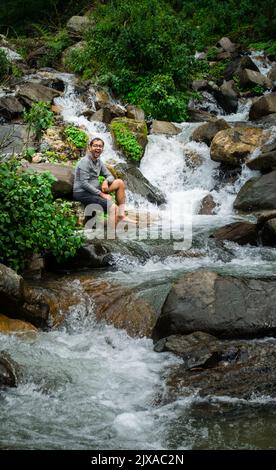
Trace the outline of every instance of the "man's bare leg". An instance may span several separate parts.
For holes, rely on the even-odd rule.
[[[118,211],[117,215],[120,219],[125,217],[125,185],[122,179],[116,179],[109,185],[108,189],[108,193],[115,191],[116,195],[116,200],[118,207]]]

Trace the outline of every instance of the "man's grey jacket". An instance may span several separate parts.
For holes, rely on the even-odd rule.
[[[101,191],[101,185],[97,177],[102,176],[110,183],[114,182],[114,178],[109,171],[101,161],[100,159],[94,160],[88,155],[87,155],[78,162],[75,170],[75,174],[73,190],[74,193],[78,192],[87,191],[95,195],[99,195]]]

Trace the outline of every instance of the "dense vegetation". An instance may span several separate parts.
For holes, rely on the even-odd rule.
[[[187,118],[187,104],[191,94],[191,79],[208,76],[209,68],[207,61],[195,61],[194,56],[195,51],[214,46],[219,38],[226,35],[243,46],[262,41],[264,47],[275,53],[276,3],[272,0],[220,0],[128,0],[81,0],[77,1],[47,0],[31,0],[23,5],[23,0],[7,0],[0,8],[0,31],[5,32],[27,33],[33,35],[40,32],[40,39],[44,40],[47,52],[39,59],[37,66],[56,66],[63,49],[71,44],[67,33],[62,29],[70,15],[91,12],[96,23],[86,35],[87,44],[85,48],[71,53],[67,58],[67,66],[74,72],[79,73],[85,78],[92,78],[100,84],[110,86],[115,93],[126,101],[142,107],[145,111],[147,116],[165,120],[182,121]],[[24,41],[21,37],[22,51],[24,53]],[[212,48],[207,59],[211,60]]]
[[[55,179],[50,173],[37,174],[33,172],[19,171],[17,162],[12,161],[0,164],[0,191],[1,195],[0,206],[0,258],[3,263],[16,270],[23,270],[33,253],[52,253],[59,261],[74,255],[82,243],[82,236],[76,234],[76,218],[71,211],[69,202],[54,200],[50,189]]]

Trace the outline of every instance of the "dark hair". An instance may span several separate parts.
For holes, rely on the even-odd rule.
[[[103,139],[99,138],[100,137],[96,137],[92,139],[89,144],[91,146],[94,142],[95,141],[101,141],[103,144],[104,147],[104,143]]]

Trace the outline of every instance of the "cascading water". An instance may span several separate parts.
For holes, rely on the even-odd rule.
[[[1,395],[0,428],[0,449],[148,449],[275,448],[271,437],[275,423],[275,401],[269,397],[253,396],[248,400],[220,397],[201,398],[194,392],[184,398],[171,402],[161,399],[166,396],[163,377],[181,361],[169,353],[158,354],[152,351],[152,340],[130,338],[126,333],[102,322],[95,323],[93,301],[86,309],[87,298],[83,292],[83,303],[72,308],[64,326],[55,331],[41,333],[34,339],[26,340],[1,336],[2,349],[9,352],[21,367],[21,380],[18,388],[4,391]],[[276,273],[276,250],[271,248],[241,246],[228,242],[222,251],[207,242],[208,233],[215,228],[240,218],[233,212],[233,199],[244,182],[256,173],[245,167],[234,183],[224,183],[219,180],[219,165],[211,160],[208,146],[190,140],[193,131],[199,124],[182,123],[181,133],[172,137],[150,135],[148,145],[140,166],[141,171],[149,181],[163,191],[168,203],[159,210],[166,226],[169,214],[178,217],[177,209],[190,200],[195,246],[202,252],[201,256],[191,258],[168,256],[163,259],[156,257],[144,262],[129,263],[128,257],[120,257],[113,270],[91,273],[91,277],[96,276],[149,291],[167,286],[182,273],[205,268],[225,273],[270,276]],[[62,115],[65,122],[75,124],[85,129],[91,138],[96,135],[103,138],[106,143],[102,161],[123,161],[122,156],[112,148],[111,136],[104,123],[90,121],[83,115],[88,106],[75,93],[73,75],[59,74],[66,84],[64,96],[56,99],[56,104],[62,107]],[[159,211],[156,207],[137,195],[128,193],[128,205],[155,213]],[[215,215],[197,216],[201,201],[210,193],[217,205]],[[236,115],[222,116],[229,121],[247,119],[250,102],[242,101]],[[74,281],[70,280],[72,291],[80,289],[77,273]],[[91,94],[90,109],[94,106]],[[177,230],[171,222],[172,231]],[[209,410],[206,416],[206,404]]]

